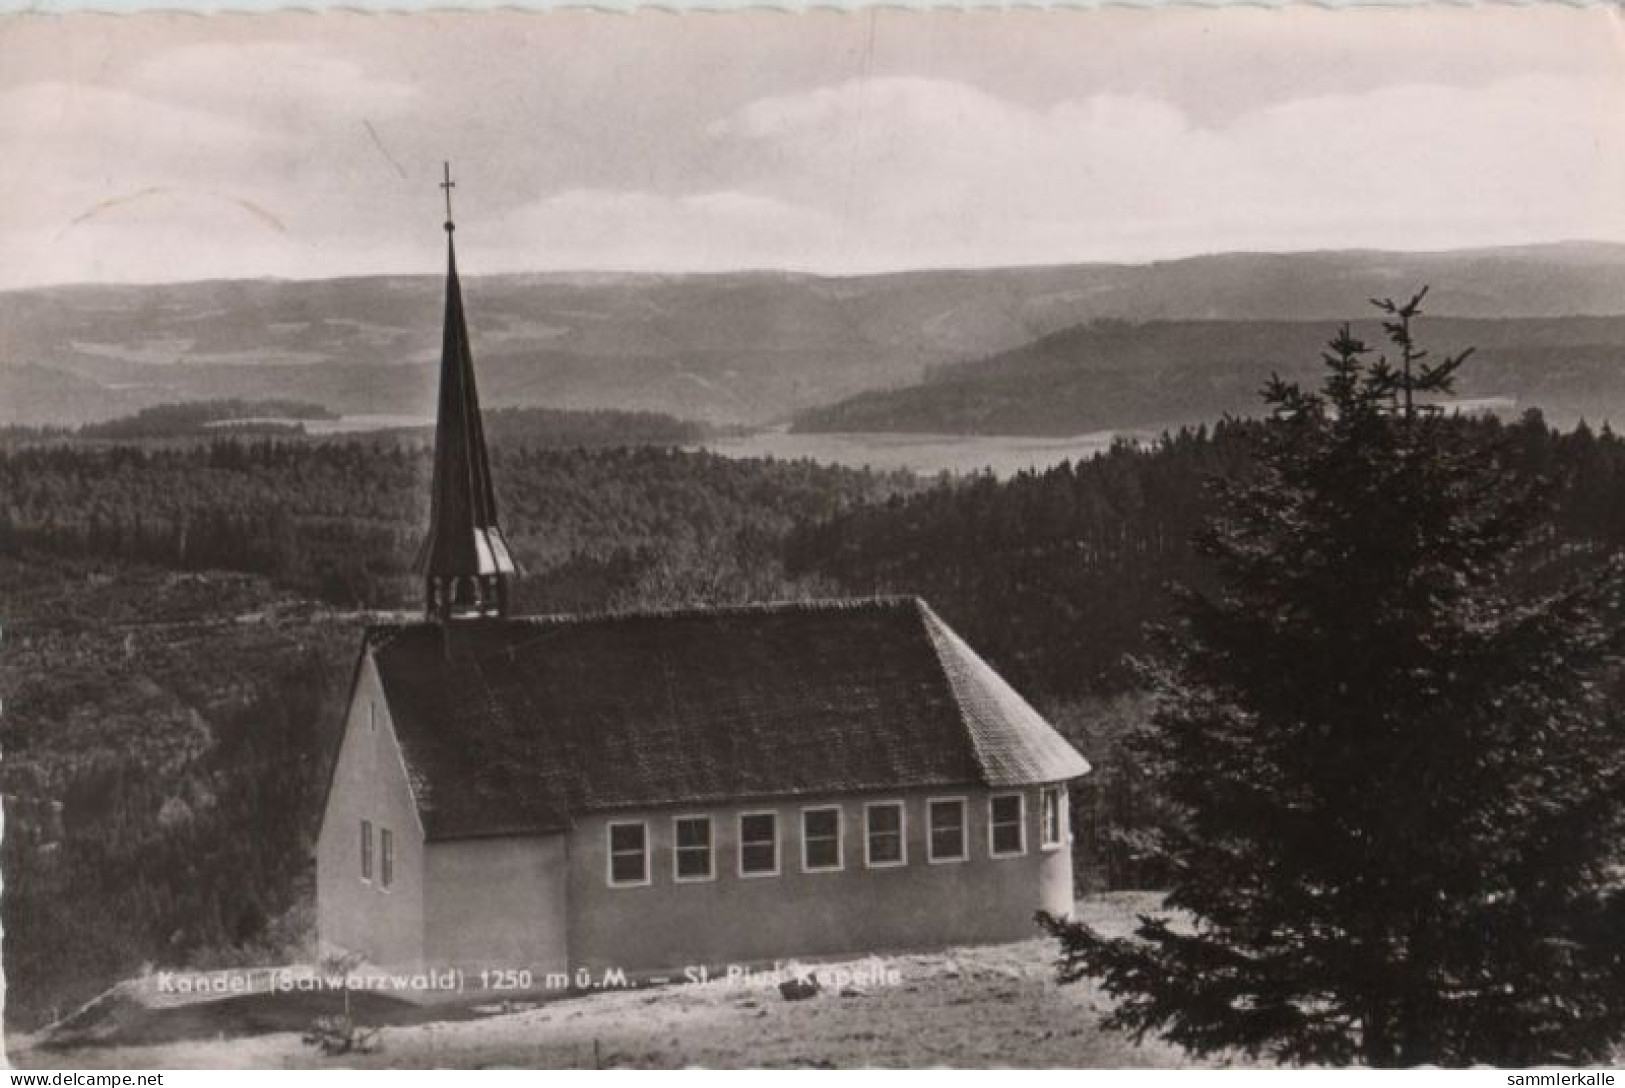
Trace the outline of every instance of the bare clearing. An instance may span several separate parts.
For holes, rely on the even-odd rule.
[[[851,1067],[1165,1067],[1191,1064],[1180,1051],[1152,1042],[1139,1046],[1097,1025],[1109,1002],[1088,983],[1059,987],[1053,979],[1054,941],[1037,940],[883,959],[896,978],[888,984],[827,988],[808,1001],[785,1001],[774,985],[710,983],[613,992],[556,1000],[523,1011],[385,1027],[377,1053],[324,1059],[290,1030],[230,1038],[192,1038],[156,1045],[49,1048],[14,1039],[12,1059],[18,1066],[81,1068],[293,1067],[334,1065],[372,1067],[651,1067],[820,1066]],[[1080,913],[1099,928],[1126,933],[1136,912],[1153,906],[1153,896],[1116,893],[1079,902]],[[833,973],[840,964],[818,964],[820,973]]]

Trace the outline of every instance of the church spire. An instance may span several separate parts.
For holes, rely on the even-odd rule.
[[[497,520],[497,509],[480,414],[471,349],[465,320],[456,264],[450,191],[454,186],[447,163],[442,187],[446,194],[448,261],[446,300],[429,531],[418,556],[417,571],[425,580],[427,615],[440,619],[504,616],[508,613],[508,582],[517,572]]]

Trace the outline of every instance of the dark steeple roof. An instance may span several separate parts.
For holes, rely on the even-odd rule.
[[[449,614],[450,603],[474,605],[477,612],[490,612],[496,600],[505,600],[505,586],[487,581],[474,591],[477,580],[502,580],[516,572],[498,521],[497,506],[483,430],[470,344],[460,289],[448,201],[448,273],[429,530],[417,560],[417,571],[430,582],[430,610]],[[436,583],[450,594],[436,599]]]

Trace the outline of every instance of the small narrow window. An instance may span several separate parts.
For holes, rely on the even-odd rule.
[[[377,712],[376,703],[369,700],[368,707],[369,731],[376,732],[377,722]]]
[[[1052,786],[1043,788],[1041,793],[1042,803],[1042,847],[1047,848],[1055,848],[1063,844],[1066,824],[1066,794],[1062,786]]]
[[[930,800],[928,807],[929,815],[929,860],[933,862],[962,861],[967,858],[965,803],[963,799]]]
[[[674,822],[675,831],[674,876],[677,881],[701,881],[710,880],[714,878],[712,835],[712,822],[708,816],[677,817]]]
[[[609,884],[613,886],[636,886],[650,883],[647,834],[646,825],[640,822],[609,823]]]
[[[394,866],[393,839],[392,832],[386,828],[380,828],[380,886],[386,888],[392,887]]]
[[[777,819],[776,814],[768,812],[744,814],[740,815],[740,872],[742,876],[755,876],[776,875],[779,870]]]
[[[904,828],[904,805],[900,802],[877,802],[866,805],[866,864],[871,867],[899,866],[906,863]]]
[[[802,810],[802,852],[803,870],[810,872],[840,870],[843,866],[841,824],[841,809],[837,807],[822,807]]]
[[[989,851],[993,857],[1007,857],[1025,853],[1024,816],[1024,797],[1021,793],[993,796],[989,801]]]
[[[363,819],[360,823],[360,875],[363,880],[371,881],[373,873],[373,829],[370,821]]]

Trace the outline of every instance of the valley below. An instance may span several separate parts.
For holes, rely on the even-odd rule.
[[[1464,395],[1509,397],[1567,421],[1625,413],[1625,244],[1566,243],[1440,253],[1221,254],[1138,265],[1090,264],[904,272],[842,278],[775,272],[678,275],[467,275],[465,285],[483,406],[657,412],[706,425],[793,428],[802,432],[1073,436],[1211,421],[1250,403],[1262,374],[1313,371],[1321,347],[1342,321],[1362,322],[1368,341],[1378,340],[1367,298],[1406,297],[1427,284],[1430,335],[1443,351],[1479,345],[1485,373]],[[345,417],[432,418],[441,281],[429,275],[361,277],[321,281],[246,280],[144,285],[79,285],[0,292],[0,425],[71,426],[99,422],[162,404],[199,400],[292,398]]]

